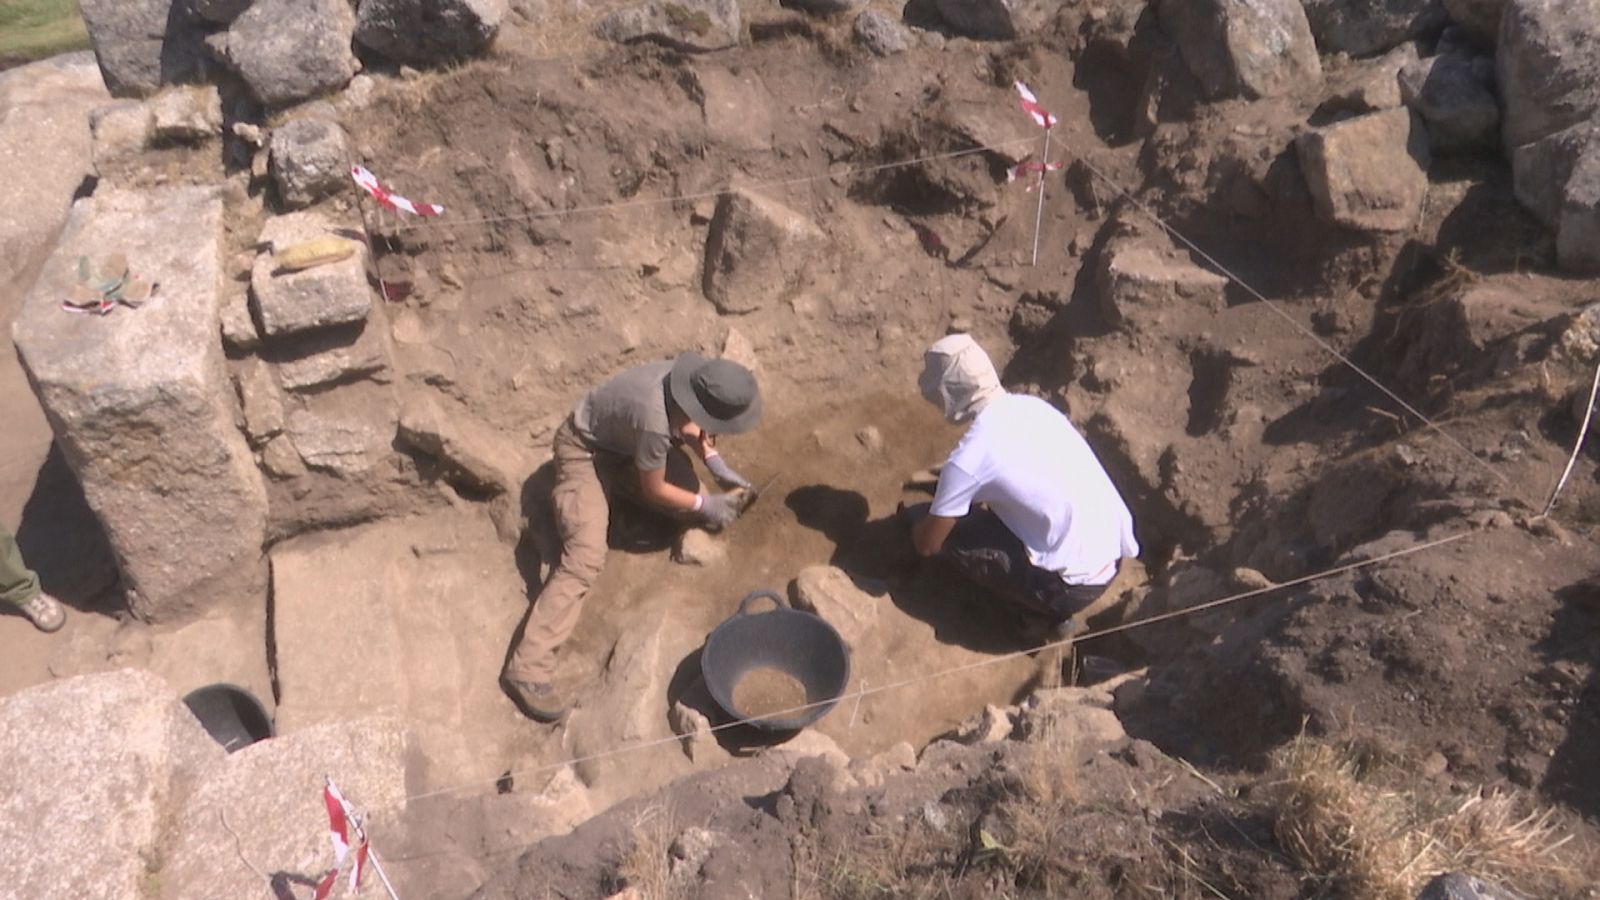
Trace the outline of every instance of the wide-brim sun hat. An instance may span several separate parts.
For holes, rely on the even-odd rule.
[[[762,399],[754,376],[747,368],[730,360],[705,358],[694,352],[684,352],[677,357],[667,379],[668,389],[673,400],[698,426],[714,434],[740,434],[758,425],[762,412]]]

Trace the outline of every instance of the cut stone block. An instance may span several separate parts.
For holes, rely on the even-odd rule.
[[[143,101],[124,100],[95,109],[90,118],[92,138],[92,156],[94,165],[102,174],[111,164],[128,159],[143,151],[152,138],[153,124],[150,107]]]
[[[332,863],[327,837],[328,817],[321,793],[328,776],[360,814],[390,820],[406,806],[406,764],[408,732],[404,723],[391,717],[370,716],[313,728],[251,745],[234,753],[212,769],[172,818],[176,833],[161,857],[160,898],[263,897],[266,885],[249,863],[312,880],[318,878]],[[379,898],[388,896],[369,865],[359,893],[344,893],[345,897]]]
[[[1427,188],[1427,169],[1431,161],[1425,125],[1410,109],[1397,109],[1363,116],[1304,133],[1295,143],[1318,216],[1331,223],[1359,231],[1396,232],[1413,228],[1420,217]]]
[[[350,232],[319,213],[297,212],[269,219],[263,228],[260,241],[271,244],[275,253],[301,242],[332,237],[350,240],[356,250],[347,259],[296,272],[279,272],[273,253],[263,253],[256,259],[251,278],[253,306],[264,333],[269,338],[337,325],[363,322],[370,313],[372,293],[367,281],[365,249],[352,233],[347,237],[341,231]]]
[[[148,101],[153,129],[153,138],[160,142],[198,144],[221,134],[223,121],[222,107],[219,90],[214,86],[196,87],[183,86],[164,91]]]
[[[248,351],[260,346],[261,338],[250,311],[248,290],[235,282],[224,299],[221,310],[221,328],[223,341],[229,346],[237,350]]]
[[[277,545],[272,554],[274,629],[280,696],[277,720],[280,732],[290,735],[309,727],[387,711],[415,724],[415,746],[425,763],[422,782],[434,786],[489,780],[524,763],[514,738],[527,724],[498,687],[503,650],[528,604],[509,547],[500,542],[489,521],[474,516],[435,513],[425,517],[303,536]]]
[[[0,817],[0,838],[7,850],[4,886],[7,897],[122,900],[143,895],[150,860],[155,859],[172,798],[186,780],[222,760],[223,752],[163,680],[147,671],[126,670],[47,683],[0,700],[0,794],[5,797],[5,814]]]
[[[180,187],[138,191],[103,191],[76,203],[61,239],[24,302],[13,330],[16,344],[69,465],[77,475],[119,561],[134,613],[145,620],[177,620],[260,590],[267,506],[264,486],[244,440],[234,424],[234,403],[219,340],[223,200],[215,188]],[[76,282],[80,258],[100,259],[114,252],[125,253],[133,270],[160,287],[139,309],[119,307],[107,316],[70,314],[60,304]]]

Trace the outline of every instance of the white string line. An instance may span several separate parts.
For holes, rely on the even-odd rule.
[[[432,218],[396,226],[392,231],[397,232],[429,227],[441,228],[445,227],[525,221],[547,218],[559,218],[591,213],[717,198],[729,192],[728,188],[711,191],[575,207],[570,209],[555,209],[500,216],[483,217],[474,219]],[[1010,148],[1035,143],[1032,137],[868,166],[845,169],[819,174],[767,181],[741,182],[735,185],[742,189],[778,188],[837,178],[846,178]]]
[[[1588,403],[1570,456],[1560,477],[1539,517],[1542,518],[1550,514],[1573,469],[1587,434],[1591,421],[1597,392],[1600,392],[1600,364],[1597,364],[1594,380],[1588,398]]]
[[[759,719],[781,718],[835,704],[853,697],[857,699],[924,683],[948,676],[1003,663],[1037,653],[1162,622],[1367,567],[1462,540],[1477,533],[1471,530],[1416,544],[1375,557],[1346,564],[1265,587],[1250,590],[1186,608],[1120,624],[1041,646],[985,658],[948,669],[869,687],[864,685],[855,692],[770,713]],[[756,721],[756,716],[734,720],[686,735],[674,735],[615,747],[587,755],[510,773],[512,777],[533,775],[610,758],[637,751],[679,742],[699,734],[716,733]],[[507,776],[503,775],[493,780],[464,784],[407,796],[407,802],[498,784]]]
[[[1095,175],[1123,196],[1153,220],[1165,231],[1201,257],[1220,273],[1239,286],[1328,353],[1360,376],[1464,453],[1481,467],[1493,475],[1509,488],[1514,484],[1510,478],[1485,460],[1423,413],[1289,313],[1241,278],[1193,241],[1170,225],[1147,205],[1088,161],[1086,157],[1079,155],[1078,159]]]

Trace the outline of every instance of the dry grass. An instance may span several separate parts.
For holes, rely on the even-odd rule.
[[[673,815],[669,809],[661,806],[649,806],[641,811],[634,821],[631,845],[618,866],[618,876],[623,883],[637,891],[642,900],[673,900],[681,893],[672,877],[671,864],[671,846],[679,831]]]
[[[1051,891],[1062,872],[1062,861],[1069,851],[1081,844],[1081,836],[1069,825],[1083,795],[1078,773],[1079,765],[1075,742],[1059,733],[1047,719],[1042,733],[1036,738],[1018,767],[1015,791],[998,805],[997,810],[1010,831],[1000,856],[1018,882]]]
[[[76,0],[0,0],[0,60],[26,61],[39,59],[89,46],[87,31]]]
[[[1373,757],[1361,748],[1335,747],[1300,737],[1277,754],[1265,793],[1279,844],[1306,876],[1334,895],[1365,900],[1401,900],[1412,897],[1429,879],[1445,871],[1468,872],[1512,888],[1532,892],[1549,885],[1575,884],[1580,870],[1562,853],[1566,841],[1551,809],[1539,809],[1515,793],[1481,791],[1464,799],[1435,797],[1389,760]]]

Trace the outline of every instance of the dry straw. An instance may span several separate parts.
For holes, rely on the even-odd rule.
[[[1581,872],[1563,851],[1569,841],[1551,808],[1540,809],[1517,793],[1480,790],[1464,796],[1442,797],[1389,762],[1373,759],[1352,746],[1336,747],[1300,736],[1275,754],[1266,799],[1278,843],[1308,878],[1337,896],[1370,900],[1409,900],[1432,878],[1444,872],[1466,872],[1533,895],[1576,884]]]

